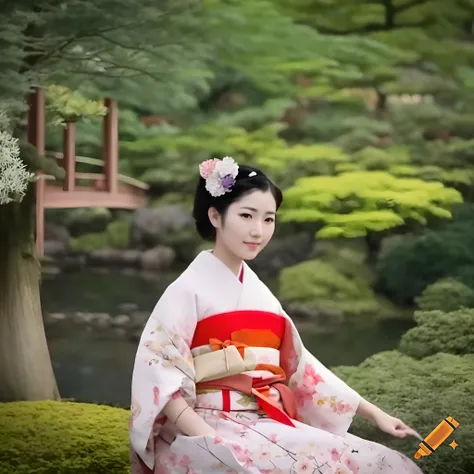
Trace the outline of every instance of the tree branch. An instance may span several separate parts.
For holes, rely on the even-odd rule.
[[[343,36],[352,34],[371,33],[385,31],[390,31],[396,29],[413,28],[417,28],[429,26],[433,23],[428,20],[421,20],[416,22],[411,23],[395,24],[389,27],[385,24],[377,23],[369,23],[360,27],[355,28],[347,30],[338,30],[330,28],[320,27],[315,27],[320,33],[325,34],[339,35]]]

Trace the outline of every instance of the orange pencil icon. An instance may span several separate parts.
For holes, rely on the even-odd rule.
[[[453,418],[451,417],[447,417],[441,421],[437,427],[433,429],[431,433],[419,444],[419,448],[414,455],[415,459],[419,459],[423,456],[428,456],[434,452],[452,433],[460,424]]]

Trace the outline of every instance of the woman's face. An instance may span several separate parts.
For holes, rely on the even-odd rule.
[[[243,260],[252,260],[263,250],[273,235],[275,228],[276,203],[271,191],[264,191],[257,190],[243,196],[240,200],[233,202],[228,208],[224,218],[213,209],[209,211],[211,221],[216,228],[216,246],[222,247],[233,256]]]

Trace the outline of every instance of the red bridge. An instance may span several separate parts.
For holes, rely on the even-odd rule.
[[[76,140],[76,123],[72,121],[66,123],[63,135],[63,153],[48,153],[45,149],[45,89],[38,88],[31,98],[30,103],[28,123],[28,141],[37,148],[40,155],[54,158],[61,161],[65,171],[65,176],[63,180],[57,180],[52,176],[40,172],[36,187],[36,250],[37,256],[43,256],[44,250],[44,210],[48,208],[65,208],[100,207],[124,209],[134,209],[145,206],[147,201],[146,193],[148,186],[138,180],[118,174],[119,145],[118,128],[118,108],[115,100],[106,97],[104,103],[108,110],[103,122],[103,160],[76,156],[75,144]],[[101,173],[84,173],[76,172],[76,163],[84,163],[102,168]]]

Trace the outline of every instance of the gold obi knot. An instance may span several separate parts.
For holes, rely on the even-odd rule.
[[[249,349],[252,347],[260,347],[278,350],[281,342],[279,338],[271,331],[267,330],[255,330],[243,329],[234,332],[230,335],[230,339],[223,341],[216,338],[209,338],[209,344],[212,352],[206,353],[193,358],[196,375],[196,382],[201,382],[218,379],[227,376],[235,375],[247,371],[267,371],[279,376],[284,380],[286,377],[284,370],[278,366],[270,364],[257,364],[256,355]]]
[[[245,349],[249,346],[240,342],[231,340],[227,340],[223,342],[218,339],[214,338],[209,338],[209,344],[213,351],[217,351],[223,349],[233,346],[235,346],[243,360],[245,356]]]

